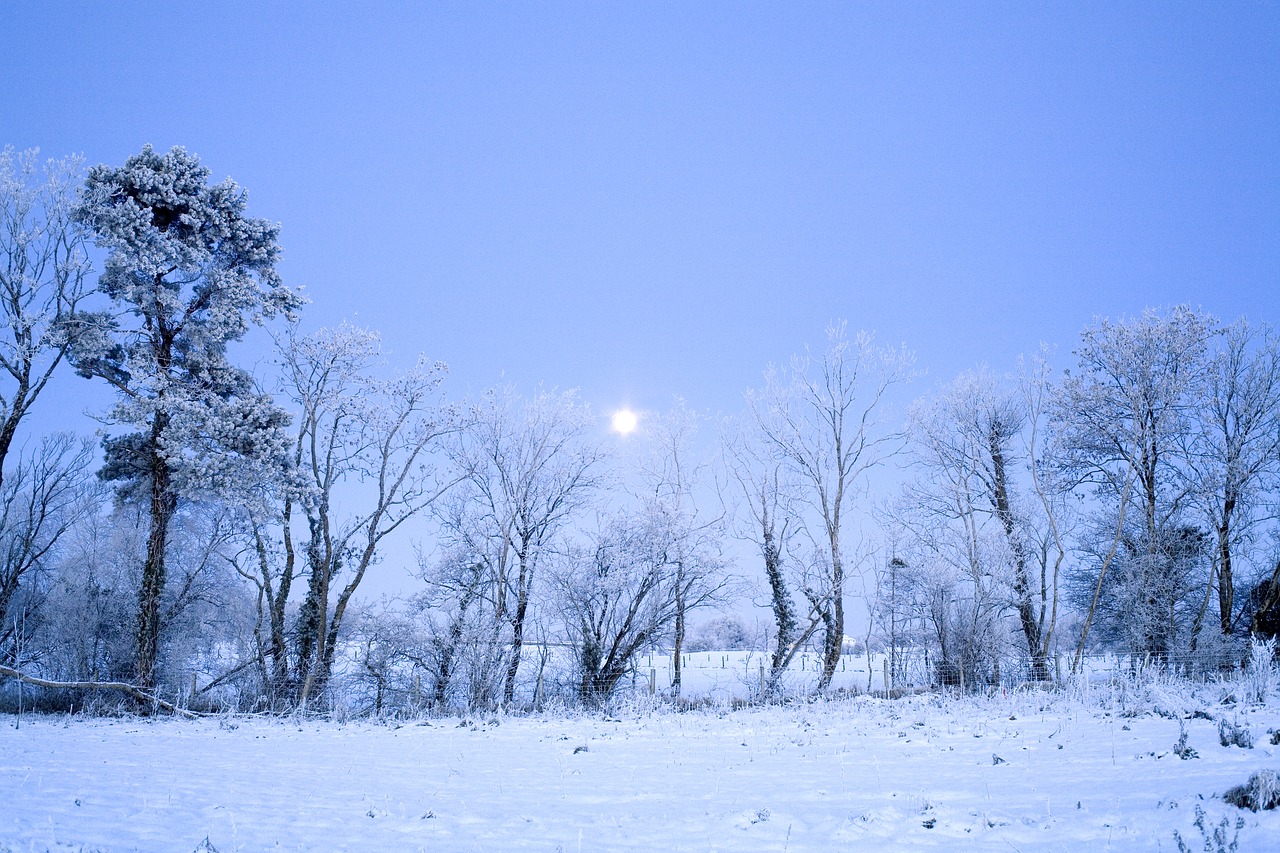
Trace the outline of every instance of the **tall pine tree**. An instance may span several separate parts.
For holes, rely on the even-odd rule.
[[[249,374],[227,362],[226,347],[255,325],[278,313],[292,314],[302,303],[300,295],[284,286],[274,267],[279,255],[278,224],[245,216],[246,194],[232,179],[210,186],[208,169],[179,146],[160,156],[149,145],[119,168],[102,165],[90,170],[77,216],[109,253],[98,287],[113,302],[111,312],[82,313],[72,359],[80,375],[107,380],[120,396],[105,420],[133,430],[104,439],[105,462],[99,476],[119,484],[121,498],[137,500],[148,508],[149,532],[140,588],[136,637],[136,678],[141,688],[155,687],[169,528],[181,499],[217,495],[281,481],[288,464],[287,414],[256,389]]]

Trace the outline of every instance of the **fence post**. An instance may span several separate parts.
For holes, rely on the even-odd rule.
[[[656,669],[651,667],[649,675],[649,695],[654,696],[656,692]]]
[[[766,686],[765,671],[765,667],[763,663],[759,665],[760,693],[763,698]]]

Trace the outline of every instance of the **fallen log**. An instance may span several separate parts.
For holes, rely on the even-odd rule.
[[[30,685],[53,689],[102,689],[122,692],[149,706],[154,706],[173,714],[193,719],[198,718],[198,714],[179,707],[146,692],[135,685],[123,682],[75,681],[66,682],[49,680],[21,673],[4,665],[0,665],[0,675],[15,678]]]

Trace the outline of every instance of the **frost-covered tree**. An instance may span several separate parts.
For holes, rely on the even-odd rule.
[[[1116,321],[1100,320],[1083,332],[1076,371],[1065,375],[1055,402],[1053,417],[1059,472],[1077,487],[1101,501],[1116,533],[1115,544],[1127,539],[1147,550],[1142,559],[1146,564],[1167,563],[1171,572],[1177,555],[1167,549],[1180,540],[1176,533],[1193,494],[1194,480],[1188,469],[1184,437],[1190,435],[1204,373],[1207,348],[1214,331],[1214,320],[1181,305],[1165,313],[1149,310],[1137,318]],[[1128,535],[1125,513],[1130,495],[1142,532]],[[1094,602],[1102,592],[1110,560],[1105,557],[1097,567]],[[1080,646],[1085,640],[1095,604],[1089,606]],[[1149,564],[1146,573],[1158,571]]]
[[[728,474],[727,500],[737,502],[739,519],[736,535],[752,543],[759,551],[769,592],[774,647],[770,657],[769,675],[762,692],[767,695],[775,692],[792,661],[822,624],[822,614],[829,610],[827,598],[808,575],[805,563],[797,558],[792,549],[801,525],[795,494],[797,490],[786,469],[750,431],[735,430],[731,424],[722,440]],[[802,612],[796,605],[796,590],[803,594],[806,607]]]
[[[747,393],[747,399],[760,444],[770,460],[778,463],[799,487],[797,498],[808,507],[809,533],[816,549],[812,564],[819,568],[817,611],[823,626],[823,667],[817,689],[824,690],[832,679],[843,648],[845,575],[848,559],[845,526],[856,490],[868,471],[899,450],[898,436],[879,422],[888,389],[911,378],[914,357],[905,350],[877,347],[871,335],[863,331],[850,340],[843,322],[829,328],[827,347],[819,357],[795,356],[787,369],[771,367],[766,371],[764,388]]]
[[[490,630],[489,651],[495,664],[480,669],[501,673],[501,704],[512,704],[525,634],[541,570],[561,535],[601,484],[602,449],[590,436],[593,420],[589,409],[571,393],[540,392],[525,400],[510,385],[491,392],[471,410],[468,426],[453,437],[447,449],[459,487],[440,506],[436,516],[451,566],[481,566],[483,579],[482,600],[471,605],[472,618],[485,619]]]
[[[1076,517],[1070,499],[1071,489],[1053,475],[1052,444],[1046,440],[1052,408],[1051,400],[1056,392],[1046,348],[1034,357],[1019,359],[1018,387],[1026,422],[1022,437],[1022,450],[1031,492],[1034,496],[1032,512],[1037,519],[1036,561],[1039,569],[1038,583],[1032,581],[1033,597],[1038,587],[1038,621],[1041,651],[1046,660],[1054,644],[1058,622],[1062,575],[1069,546],[1069,535]]]
[[[441,402],[441,383],[447,370],[445,364],[420,358],[413,367],[383,378],[379,335],[345,325],[303,336],[293,333],[284,341],[285,393],[298,409],[292,455],[306,486],[306,499],[300,502],[308,533],[300,556],[308,586],[298,617],[294,658],[297,668],[293,676],[299,707],[322,694],[332,675],[339,635],[353,596],[378,557],[384,540],[433,504],[451,484],[438,476],[433,456],[443,438],[458,429],[457,410]],[[279,643],[290,584],[300,562],[292,528],[296,502],[286,495],[278,518],[284,564],[269,600],[274,649]],[[260,550],[260,581],[270,590],[271,567]],[[339,503],[339,488],[353,486],[350,500]],[[274,651],[277,675],[284,677],[284,659]]]
[[[1168,661],[1175,653],[1185,648],[1211,558],[1211,537],[1191,524],[1160,528],[1161,542],[1154,547],[1144,541],[1146,526],[1139,520],[1126,523],[1107,572],[1100,572],[1113,520],[1104,514],[1096,521],[1098,530],[1083,550],[1088,560],[1086,570],[1070,576],[1067,591],[1081,611],[1092,608],[1096,639],[1137,660]],[[1101,594],[1093,604],[1097,578],[1101,578]]]
[[[724,615],[709,620],[693,631],[693,636],[688,645],[688,650],[692,652],[721,651],[727,650],[736,651],[752,650],[756,639],[739,618],[731,615]]]
[[[19,585],[29,581],[31,573],[49,560],[67,524],[89,455],[68,435],[48,436],[35,451],[14,462],[9,458],[20,426],[64,359],[74,337],[67,321],[87,293],[90,267],[86,251],[86,233],[73,219],[77,189],[82,179],[82,159],[72,157],[40,163],[37,150],[0,149],[0,662],[17,633],[10,606],[20,599],[24,625],[42,596],[38,589],[19,595]]]
[[[990,577],[990,595],[1004,599],[1017,617],[1030,663],[1031,677],[1046,680],[1047,635],[1057,592],[1047,565],[1050,538],[1041,505],[1028,499],[1022,489],[1022,433],[1028,428],[1029,414],[1024,397],[1001,385],[986,369],[964,373],[936,393],[917,402],[911,413],[909,431],[918,476],[908,487],[904,500],[912,506],[906,517],[918,517],[923,509],[931,520],[925,540],[935,541],[947,530],[957,542],[967,543],[961,571],[978,582]]]
[[[1268,327],[1253,327],[1243,318],[1224,329],[1218,345],[1210,355],[1198,411],[1197,428],[1189,438],[1187,456],[1196,484],[1194,496],[1215,536],[1213,572],[1216,579],[1219,631],[1226,636],[1235,630],[1235,587],[1241,554],[1257,536],[1262,519],[1270,514],[1265,508],[1280,475],[1280,341]],[[1206,604],[1215,584],[1206,586]]]
[[[636,656],[672,629],[679,608],[706,605],[716,590],[708,585],[682,588],[689,576],[690,566],[680,567],[681,561],[689,562],[692,556],[683,550],[682,531],[672,525],[672,517],[657,501],[651,501],[634,515],[624,515],[608,520],[589,544],[569,550],[554,573],[562,617],[577,659],[578,699],[589,706],[607,702],[622,678],[633,671]]]
[[[1000,525],[980,502],[986,499],[972,470],[960,472],[953,480],[944,475],[910,484],[892,505],[890,513],[896,555],[881,580],[891,587],[880,591],[894,609],[889,615],[901,628],[916,623],[916,635],[927,639],[935,654],[935,672],[941,683],[974,685],[990,681],[998,670],[1000,659],[1007,649],[1009,593],[1014,557]]]
[[[39,570],[48,568],[56,558],[58,546],[89,498],[90,489],[85,473],[92,461],[92,445],[66,433],[54,433],[43,438],[37,449],[12,466],[9,477],[0,486],[0,663],[6,663],[16,631],[11,606],[18,598],[19,585]],[[23,599],[21,610],[24,622],[32,618],[45,590],[37,582]]]
[[[118,681],[132,676],[135,645],[137,575],[145,538],[138,529],[139,511],[136,506],[113,506],[106,500],[94,502],[87,511],[79,514],[64,540],[61,557],[50,573],[38,640],[45,651],[41,663],[44,674],[64,680]],[[107,492],[106,484],[96,483],[99,490]]]
[[[430,681],[426,688],[426,699],[431,708],[442,711],[454,704],[467,708],[489,708],[493,703],[493,697],[501,676],[501,658],[492,652],[492,614],[489,610],[491,585],[486,565],[465,547],[451,549],[435,562],[420,554],[421,576],[428,587],[414,602],[426,639],[415,661],[426,673]]]
[[[87,293],[90,270],[86,232],[74,219],[77,189],[82,179],[82,158],[70,157],[39,164],[36,149],[16,152],[9,146],[0,151],[0,327],[0,471],[0,485],[8,474],[6,460],[20,424],[50,380],[74,340],[73,329],[67,322]]]
[[[75,217],[109,253],[98,287],[111,301],[111,311],[76,314],[72,359],[80,375],[104,379],[119,393],[118,401],[103,420],[130,430],[104,439],[103,479],[118,483],[120,498],[142,502],[147,508],[148,536],[139,593],[136,638],[136,679],[143,689],[155,684],[170,526],[182,498],[239,493],[245,501],[259,484],[274,484],[288,467],[287,414],[256,389],[250,374],[227,361],[227,346],[268,317],[297,310],[303,302],[299,294],[283,285],[276,271],[278,225],[246,216],[247,194],[231,179],[210,186],[208,169],[181,147],[159,155],[148,146],[120,167],[98,166],[90,170]]]
[[[672,628],[673,694],[679,695],[682,681],[681,655],[686,637],[688,616],[696,603],[705,603],[726,586],[722,553],[722,517],[709,515],[699,507],[698,495],[707,477],[707,465],[699,460],[696,445],[699,416],[687,408],[683,400],[677,399],[671,409],[648,420],[644,435],[641,470],[642,498],[663,520],[670,539],[676,609]]]

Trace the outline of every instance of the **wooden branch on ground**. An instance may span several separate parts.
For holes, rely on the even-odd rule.
[[[171,703],[147,693],[136,686],[125,682],[76,681],[70,682],[53,681],[24,674],[0,664],[0,676],[8,676],[31,685],[53,689],[105,689],[123,692],[143,703],[155,706],[170,713],[194,719],[200,716],[188,710],[179,708]]]

